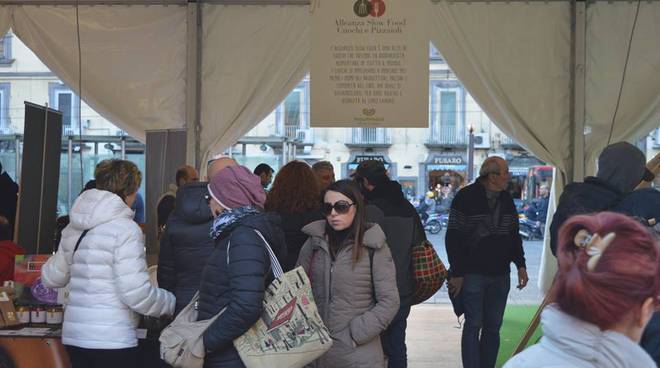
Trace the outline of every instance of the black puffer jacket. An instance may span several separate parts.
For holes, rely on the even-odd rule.
[[[383,230],[396,267],[397,279],[397,285],[400,296],[400,305],[403,307],[411,305],[415,286],[412,271],[412,247],[420,244],[426,237],[419,215],[411,203],[407,201],[403,194],[401,186],[397,181],[389,181],[378,186],[372,191],[367,191],[365,195],[367,202],[367,221],[378,223]],[[378,210],[373,210],[372,206]]]
[[[214,242],[209,235],[213,217],[204,197],[207,192],[207,182],[186,184],[177,191],[175,211],[170,215],[160,243],[160,250],[158,270],[158,282],[160,287],[170,291],[176,295],[175,315],[187,305],[199,287],[203,269],[208,258],[214,249]]]
[[[286,272],[295,268],[299,253],[303,245],[309,236],[302,232],[302,228],[315,221],[323,219],[320,210],[302,213],[279,213],[281,220],[281,226],[284,232],[287,254],[286,260],[282,264],[282,269]]]
[[[552,253],[556,255],[558,231],[566,220],[575,215],[582,214],[594,213],[613,209],[623,198],[624,192],[616,187],[596,177],[587,177],[583,183],[572,183],[566,186],[561,196],[550,227],[551,247]]]
[[[280,228],[280,219],[276,213],[262,213],[243,218],[230,229],[224,232],[216,242],[216,248],[209,258],[203,274],[200,287],[199,320],[210,319],[226,306],[226,311],[208,328],[203,337],[204,346],[207,351],[204,366],[230,368],[244,366],[232,342],[248,330],[261,316],[265,288],[272,281],[273,277],[270,267],[270,261],[265,245],[254,230],[259,230],[267,240],[279,260],[285,259],[286,249],[283,233]],[[229,257],[227,257],[227,249],[230,238]]]

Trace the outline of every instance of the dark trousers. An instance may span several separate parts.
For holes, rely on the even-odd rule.
[[[137,347],[124,349],[88,349],[72,346],[64,345],[67,351],[70,359],[72,368],[138,368],[138,351]]]
[[[500,329],[502,324],[504,312],[510,287],[510,276],[506,275],[493,277],[475,274],[465,274],[461,294],[465,312],[465,321],[461,343],[463,368],[495,368],[500,342]]]
[[[401,306],[397,314],[388,327],[381,335],[381,341],[384,353],[387,358],[388,364],[388,368],[407,368],[407,348],[405,342],[405,333],[407,326],[407,321],[410,311],[410,306]]]

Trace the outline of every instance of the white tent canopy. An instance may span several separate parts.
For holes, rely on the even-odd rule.
[[[77,92],[82,85],[82,98],[106,117],[139,139],[143,139],[147,130],[190,127],[199,119],[202,134],[198,144],[199,156],[225,149],[267,115],[308,70],[309,38],[309,6],[305,0],[236,0],[188,2],[183,0],[18,0],[1,2],[0,11],[0,32],[11,28],[60,78]],[[429,17],[430,38],[470,92],[498,126],[535,154],[559,168],[568,178],[572,177],[573,156],[571,123],[571,1],[416,1]],[[576,66],[584,71],[584,123],[587,133],[584,145],[588,171],[593,169],[591,162],[608,141],[636,139],[657,124],[659,74],[654,72],[660,60],[660,51],[654,46],[660,35],[660,3],[641,2],[623,87],[621,82],[637,3],[604,1],[587,4],[583,63]],[[615,121],[614,112],[620,88],[622,92]],[[80,27],[80,46],[77,37],[76,18]],[[78,66],[79,45],[82,70]]]
[[[198,167],[204,156],[224,150],[263,119],[284,98],[309,69],[310,35],[310,8],[323,5],[321,0],[281,0],[225,0],[189,2],[185,0],[18,0],[0,2],[0,32],[12,29],[36,55],[93,108],[138,139],[144,139],[146,131],[188,127],[191,157]],[[429,37],[474,98],[501,129],[539,157],[557,167],[554,197],[566,181],[593,174],[596,156],[608,142],[636,139],[657,125],[660,96],[660,49],[655,47],[660,39],[660,2],[599,1],[587,2],[532,0],[519,1],[411,0],[411,6],[419,7],[429,25]]]

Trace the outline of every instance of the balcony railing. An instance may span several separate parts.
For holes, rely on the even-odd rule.
[[[289,139],[293,139],[292,140],[297,138],[297,131],[301,128],[297,125],[285,125],[284,128],[284,136]]]
[[[660,148],[660,127],[656,129],[655,134],[655,138],[653,146],[656,149]]]
[[[290,140],[294,140],[299,142],[308,144],[312,144],[314,140],[313,135],[313,129],[309,128],[300,128],[299,126],[289,125],[285,125],[280,127],[278,136],[282,136],[287,138]]]
[[[376,146],[384,146],[391,145],[391,137],[390,130],[385,128],[374,128],[353,128],[350,130],[349,145]]]
[[[435,145],[458,146],[464,146],[468,143],[465,135],[462,131],[462,129],[460,129],[455,126],[443,126],[433,125],[429,130],[429,136],[427,142],[428,145]]]

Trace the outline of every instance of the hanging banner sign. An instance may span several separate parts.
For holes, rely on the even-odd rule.
[[[333,0],[321,2],[312,14],[312,49],[310,74],[311,92],[311,127],[428,127],[429,107],[428,101],[429,69],[429,40],[419,0]]]

